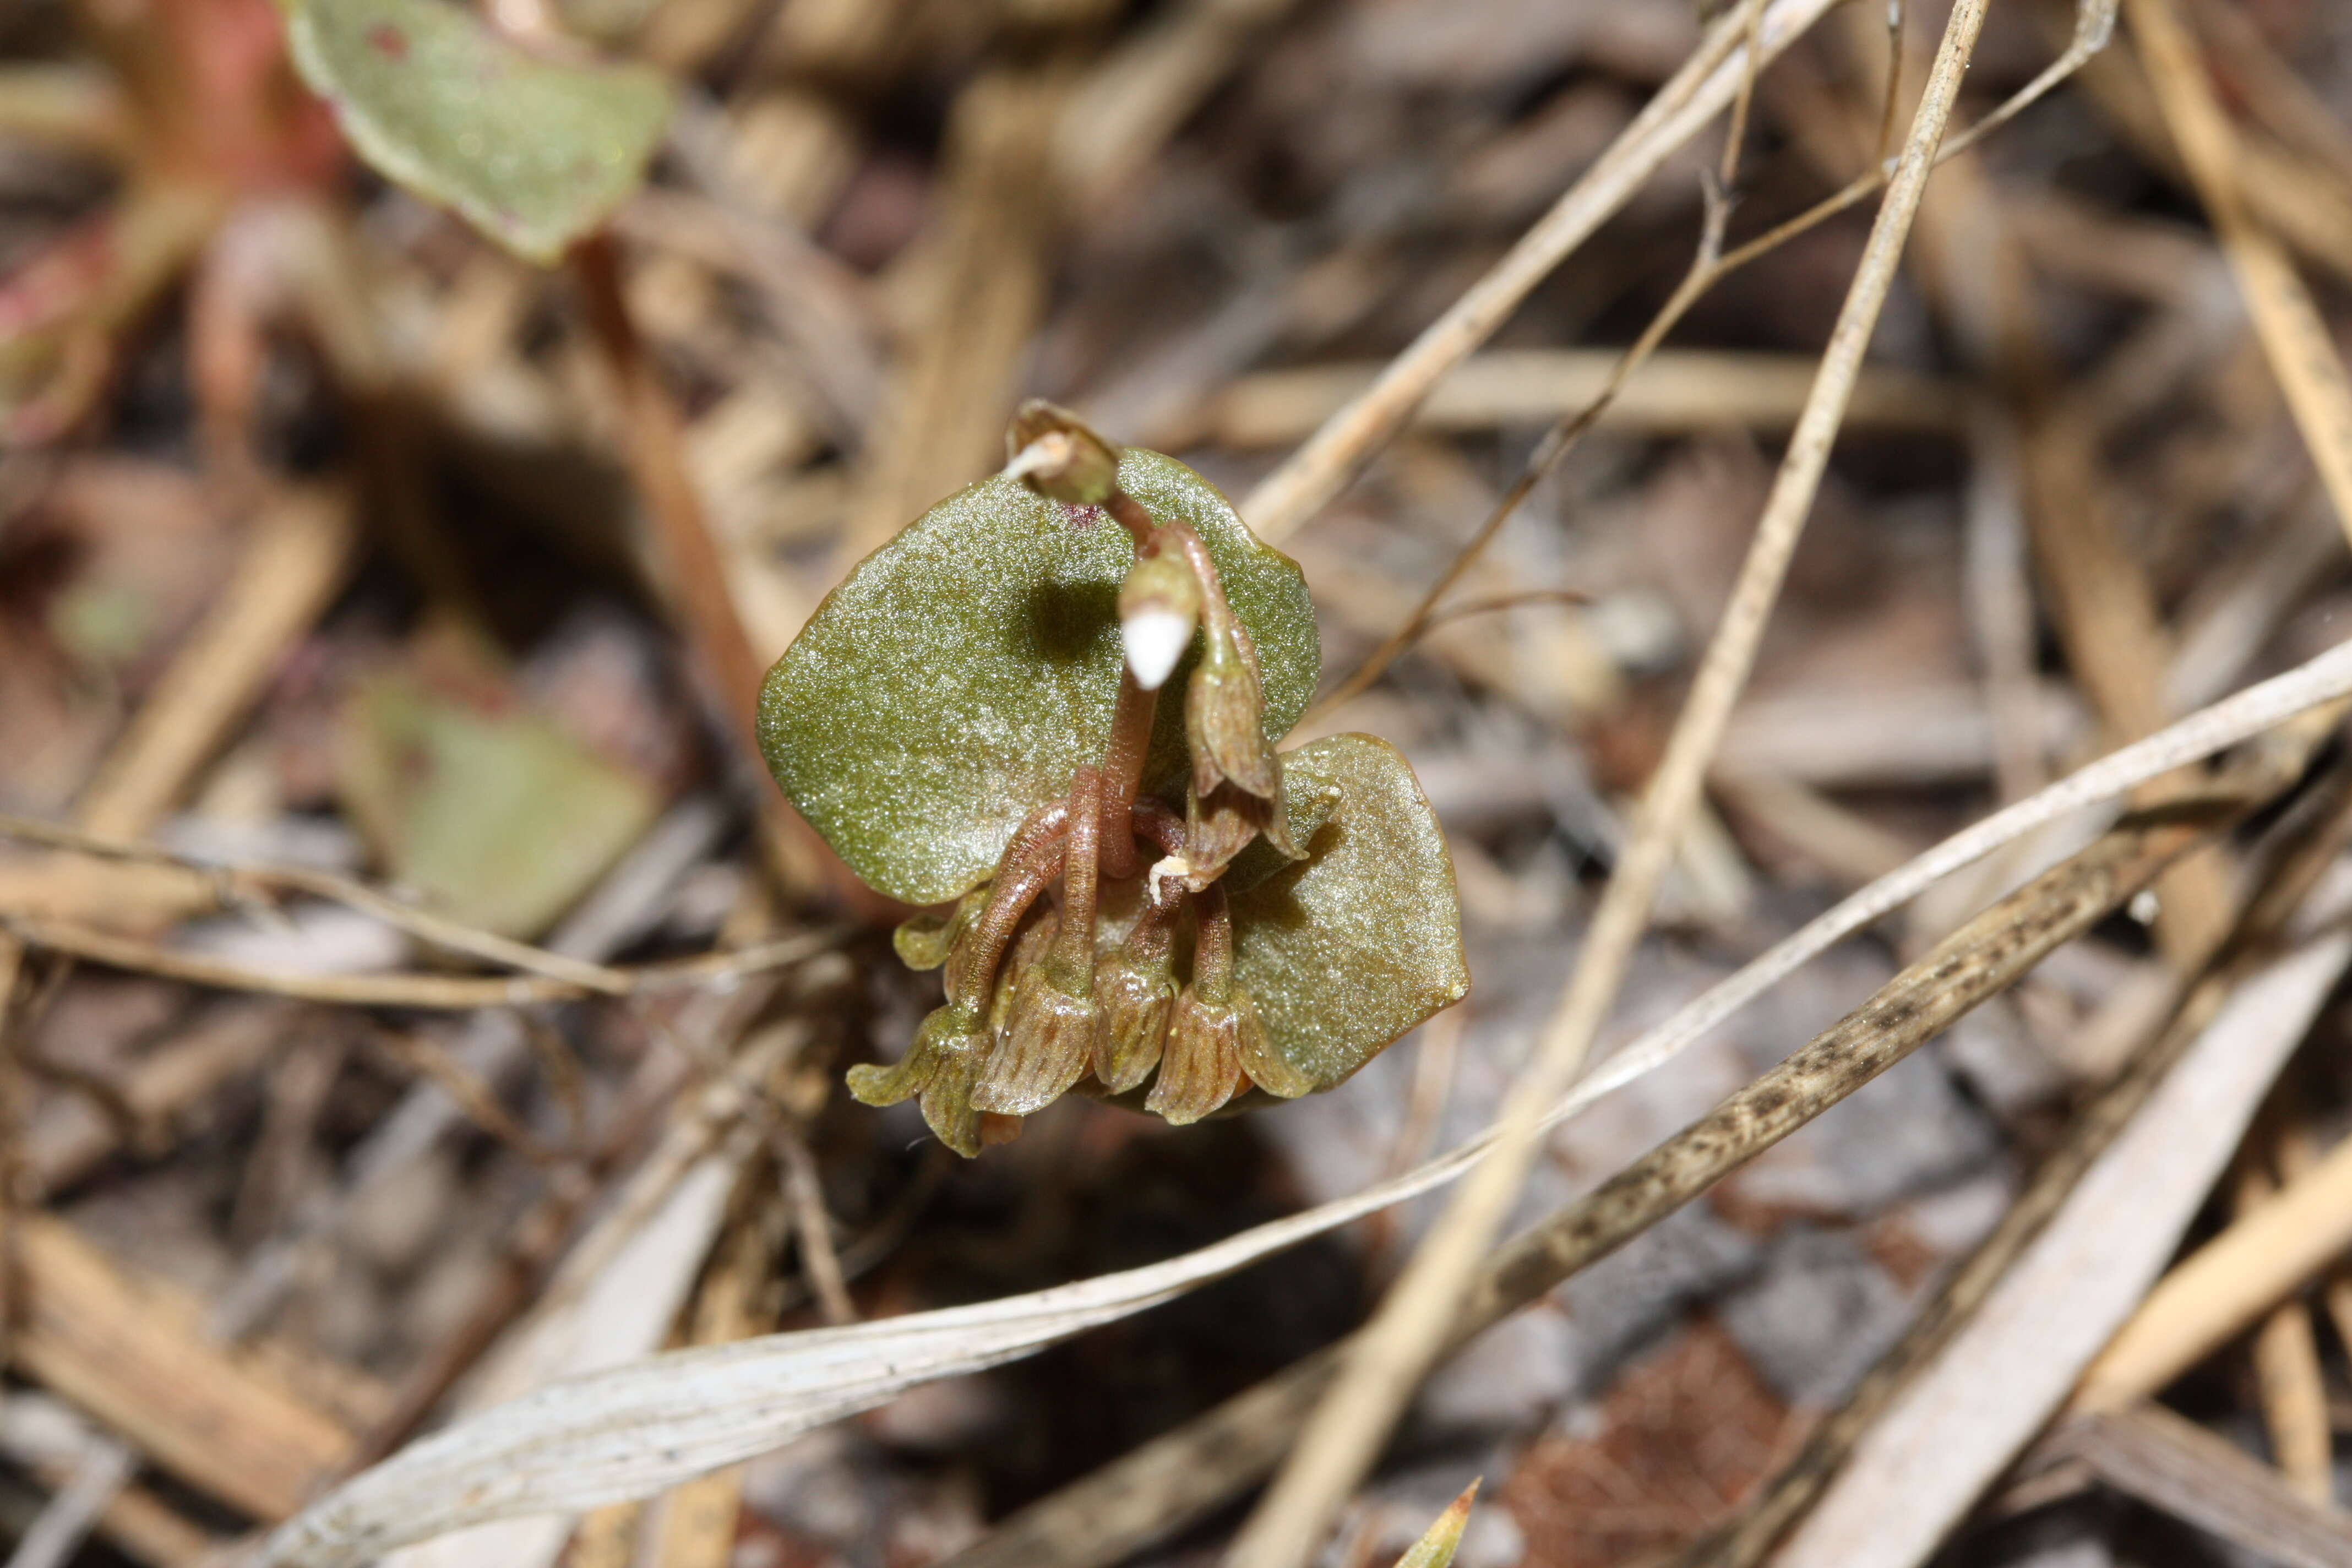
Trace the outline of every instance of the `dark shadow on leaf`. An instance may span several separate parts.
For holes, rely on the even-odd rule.
[[[1024,597],[1013,626],[1013,640],[1016,652],[1048,665],[1077,664],[1093,656],[1116,619],[1117,584],[1099,581],[1078,582],[1049,581],[1034,584]]]

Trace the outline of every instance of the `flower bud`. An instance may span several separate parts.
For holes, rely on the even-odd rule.
[[[1299,858],[1287,826],[1279,762],[1263,730],[1265,707],[1257,672],[1229,632],[1209,637],[1205,655],[1187,683],[1186,731],[1192,762],[1184,856],[1192,871],[1187,884],[1196,891],[1261,834],[1287,859]]]
[[[973,1008],[951,1002],[930,1014],[922,1023],[904,1057],[894,1066],[863,1065],[850,1068],[845,1079],[852,1096],[868,1106],[883,1107],[918,1097],[924,1120],[942,1143],[967,1158],[977,1156],[983,1142],[981,1113],[971,1104],[974,1081],[992,1040],[985,1020]]]
[[[1288,829],[1285,804],[1279,794],[1271,800],[1250,795],[1229,784],[1220,785],[1204,798],[1194,793],[1188,800],[1185,857],[1188,889],[1195,891],[1219,875],[1261,833],[1281,856],[1294,860],[1299,858]]]
[[[987,1011],[987,1033],[992,1042],[1002,1038],[1007,1030],[1014,1000],[1022,991],[1028,976],[1054,947],[1060,923],[1058,912],[1049,908],[1033,913],[1023,925],[996,973]]]
[[[1004,477],[1023,480],[1043,497],[1067,504],[1103,505],[1117,491],[1118,450],[1069,411],[1034,398],[1022,405],[1007,432],[1008,462],[1003,472]]]
[[[1188,986],[1178,995],[1173,1008],[1157,1080],[1146,1100],[1146,1109],[1174,1125],[1189,1125],[1213,1113],[1249,1085],[1240,1064],[1239,1043],[1244,1029],[1256,1026],[1255,1010],[1245,994],[1236,992],[1227,1003],[1205,1000],[1195,987]]]
[[[940,968],[988,904],[993,883],[984,881],[962,898],[947,914],[919,913],[899,925],[893,932],[893,946],[898,956],[908,968],[920,971]]]
[[[1208,637],[1202,659],[1189,679],[1186,700],[1186,731],[1192,762],[1194,791],[1204,796],[1227,782],[1263,799],[1279,795],[1279,769],[1264,731],[1265,703],[1257,672],[1237,647],[1230,629]]]
[[[1173,904],[1149,910],[1124,944],[1099,962],[1095,983],[1098,1018],[1093,1049],[1094,1070],[1107,1091],[1120,1094],[1140,1084],[1160,1062],[1177,988],[1171,967]]]
[[[1191,642],[1201,615],[1201,588],[1189,565],[1174,552],[1155,551],[1139,556],[1121,586],[1118,609],[1127,663],[1138,685],[1147,691],[1158,689],[1165,682]]]
[[[1317,1080],[1276,1054],[1253,1001],[1246,992],[1235,986],[1232,1001],[1239,1017],[1235,1039],[1236,1050],[1243,1073],[1258,1088],[1282,1099],[1297,1099],[1316,1089]]]
[[[1034,966],[1021,978],[1002,1033],[975,1085],[971,1102],[980,1110],[1018,1117],[1042,1109],[1075,1085],[1088,1068],[1098,1013],[1092,996],[1076,994],[1065,987],[1059,966],[1049,959]]]

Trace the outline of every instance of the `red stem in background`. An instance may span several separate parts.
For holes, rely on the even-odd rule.
[[[619,386],[626,457],[633,479],[656,527],[667,589],[680,614],[691,649],[719,709],[755,757],[754,706],[763,672],[727,589],[728,572],[687,467],[680,414],[629,314],[620,280],[616,248],[607,235],[583,241],[573,252],[574,270],[582,281],[593,333]]]
[[[665,591],[679,621],[705,691],[745,759],[758,763],[757,701],[765,667],[754,650],[727,586],[729,573],[688,468],[681,414],[631,317],[620,279],[616,247],[609,235],[601,233],[581,243],[572,253],[593,336],[617,384],[626,458],[631,476],[655,524]],[[763,787],[758,792],[762,835],[772,869],[787,891],[828,890],[855,908],[876,913],[876,900],[777,791]]]

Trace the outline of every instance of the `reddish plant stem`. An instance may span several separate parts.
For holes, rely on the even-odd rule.
[[[1212,638],[1228,636],[1236,637],[1254,663],[1254,655],[1225,596],[1218,572],[1202,539],[1188,524],[1175,520],[1156,520],[1133,498],[1122,490],[1115,490],[1105,505],[1107,511],[1132,536],[1139,556],[1169,549],[1179,551],[1199,582],[1202,597],[1202,626]]]
[[[1179,521],[1162,525],[1168,547],[1179,550],[1192,571],[1202,589],[1202,626],[1211,639],[1231,637],[1246,649],[1248,643],[1224,594],[1220,576],[1203,542],[1192,529]],[[1247,654],[1254,663],[1254,650]]]
[[[1144,690],[1122,665],[1118,693],[1101,775],[1103,792],[1101,813],[1104,822],[1115,824],[1126,819],[1137,802],[1156,715],[1158,692]],[[1116,879],[1133,876],[1139,866],[1132,834],[1112,830],[1102,835],[1100,858],[1103,873]]]
[[[1000,861],[991,897],[972,929],[965,960],[947,979],[950,1000],[974,1009],[983,1007],[1000,962],[1023,916],[1054,876],[1061,871],[1070,814],[1066,802],[1055,802],[1034,814],[1018,827]]]
[[[620,280],[616,249],[609,237],[601,234],[581,244],[572,255],[595,341],[620,386],[627,463],[659,536],[667,589],[678,605],[691,647],[721,711],[743,742],[754,741],[753,713],[762,669],[727,590],[728,573],[687,466],[679,412],[630,316]]]
[[[1184,823],[1182,817],[1158,800],[1147,798],[1134,804],[1129,810],[1132,834],[1155,845],[1164,855],[1180,854],[1184,847]]]
[[[617,384],[627,467],[655,527],[663,590],[681,625],[692,666],[707,700],[744,759],[756,763],[760,756],[755,713],[765,665],[755,651],[727,585],[730,574],[687,464],[684,422],[678,405],[637,330],[622,289],[616,248],[609,235],[601,233],[577,246],[572,254],[593,338]],[[762,837],[773,871],[787,890],[806,891],[824,888],[854,907],[877,913],[877,901],[777,790],[759,789]]]
[[[1062,920],[1055,941],[1054,953],[1058,981],[1082,995],[1091,995],[1095,952],[1094,938],[1098,890],[1098,857],[1101,842],[1103,781],[1098,770],[1082,766],[1074,775],[1067,807],[1067,830],[1064,839]]]
[[[1104,506],[1108,514],[1129,533],[1139,555],[1156,547],[1156,539],[1164,524],[1155,520],[1140,503],[1122,489],[1114,489]]]

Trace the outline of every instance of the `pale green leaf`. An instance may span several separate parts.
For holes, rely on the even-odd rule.
[[[447,205],[526,258],[547,264],[603,221],[635,189],[669,117],[671,94],[661,75],[645,68],[549,59],[528,51],[447,0],[286,0],[290,55],[308,83],[331,104],[347,138],[373,167],[427,200]]]
[[[1307,858],[1233,894],[1236,978],[1250,993],[1276,1054],[1325,1089],[1343,1081],[1394,1039],[1467,993],[1469,978],[1462,947],[1454,877],[1441,829],[1405,759],[1385,742],[1360,733],[1318,740],[1282,756],[1289,807],[1301,822],[1321,820],[1300,842]]]
[[[359,688],[343,714],[341,793],[346,808],[369,837],[394,880],[452,918],[506,935],[526,938],[543,930],[586,891],[648,827],[660,804],[652,784],[600,757],[547,720],[516,709],[486,710],[395,673],[373,679]]]
[[[1042,499],[1015,481],[991,477],[948,498],[866,559],[823,604],[767,679],[761,703],[761,742],[779,784],[862,879],[884,893],[918,904],[955,898],[990,873],[1020,820],[1066,793],[1075,769],[1103,759],[1124,656],[1115,613],[1117,591],[1134,558],[1130,539],[1117,524]],[[1183,520],[1202,536],[1262,663],[1268,738],[1279,738],[1304,710],[1320,670],[1312,606],[1297,563],[1252,537],[1220,494],[1189,468],[1160,454],[1130,449],[1120,462],[1120,484],[1156,516]],[[1198,641],[1163,689],[1146,778],[1149,788],[1179,788],[1184,764],[1181,690],[1198,652]]]

